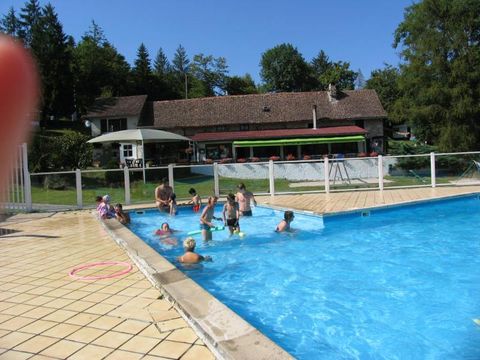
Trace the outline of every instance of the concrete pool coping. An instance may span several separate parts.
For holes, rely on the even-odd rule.
[[[197,334],[218,359],[294,359],[291,355],[242,318],[183,273],[126,227],[114,219],[100,220],[99,221],[116,243],[123,248],[131,259],[149,280],[175,308],[196,332]],[[94,216],[98,219],[94,211]]]

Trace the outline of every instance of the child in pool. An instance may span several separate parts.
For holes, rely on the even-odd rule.
[[[176,230],[171,229],[168,223],[164,222],[166,223],[162,223],[161,228],[155,231],[155,235],[159,235],[162,243],[164,243],[170,245],[177,245],[178,243],[176,238],[171,236],[175,231]]]
[[[285,232],[285,231],[289,232],[291,231],[290,224],[293,221],[294,217],[294,213],[291,211],[285,211],[284,215],[284,219],[278,224],[275,230],[277,232]]]
[[[224,219],[214,217],[214,209],[217,202],[218,198],[214,196],[210,196],[207,203],[202,212],[200,219],[200,229],[202,232],[202,237],[204,241],[212,240],[212,233],[210,229],[216,226],[212,222],[213,219],[218,220],[222,220]]]
[[[212,261],[211,257],[209,256],[205,256],[205,257],[194,252],[194,251],[196,244],[195,240],[191,237],[189,237],[184,240],[183,244],[185,251],[184,255],[181,256],[177,258],[178,261],[182,263],[191,264],[198,263],[202,261]]]
[[[128,213],[129,212],[124,212],[123,209],[122,204],[118,203],[119,204],[116,204],[114,208],[115,212],[115,216],[117,220],[121,223],[125,225],[130,223],[130,217]]]
[[[233,235],[234,231],[240,231],[239,220],[240,214],[238,205],[235,201],[235,195],[231,193],[227,195],[227,201],[224,206],[223,211],[223,218],[225,226],[228,226],[231,235]]]
[[[177,214],[177,208],[176,197],[175,193],[172,193],[169,200],[170,211],[170,215],[173,216]]]
[[[194,212],[198,212],[200,210],[202,202],[201,199],[201,197],[199,196],[194,188],[190,188],[189,193],[192,197],[192,198],[189,203],[193,205],[193,210]]]

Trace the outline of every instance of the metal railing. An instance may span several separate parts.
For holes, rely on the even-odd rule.
[[[176,192],[178,201],[189,199],[188,191],[192,186],[203,196],[213,195],[224,196],[231,192],[235,192],[237,184],[244,182],[248,189],[258,195],[266,195],[350,191],[424,187],[480,185],[480,168],[476,165],[476,161],[480,162],[480,152],[459,152],[353,158],[282,161],[193,165],[171,165],[158,167],[146,167],[145,172],[146,180],[143,180],[143,169],[135,168],[82,170],[34,173],[28,173],[23,156],[21,165],[22,173],[15,173],[12,178],[13,187],[6,208],[19,211],[68,209],[79,209],[95,205],[95,195],[110,194],[112,201],[126,204],[154,202],[154,188],[165,177]]]

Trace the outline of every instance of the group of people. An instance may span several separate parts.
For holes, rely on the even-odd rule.
[[[208,241],[212,239],[212,231],[216,228],[213,222],[215,220],[223,221],[224,225],[229,229],[230,235],[237,233],[241,234],[240,229],[240,217],[252,216],[252,210],[251,206],[252,202],[256,207],[256,201],[253,193],[247,190],[245,185],[242,183],[238,185],[238,191],[236,195],[232,193],[228,194],[226,203],[223,205],[222,218],[213,216],[218,199],[216,196],[210,196],[205,207],[204,207],[200,217],[200,228],[203,240]],[[197,242],[191,237],[187,237],[184,242],[185,254],[176,259],[182,263],[196,263],[205,260],[211,260],[211,258],[200,255],[194,251]],[[294,219],[294,215],[292,211],[285,211],[283,220],[277,226],[275,232],[283,232],[291,230],[290,225]],[[194,211],[198,211],[199,206],[201,206],[201,199],[194,189],[190,189],[190,193],[193,197],[189,203],[194,205]]]
[[[114,206],[110,204],[110,195],[105,195],[103,196],[96,196],[96,205],[97,203],[96,209],[99,216],[102,219],[116,218],[119,222],[125,225],[130,223],[130,217],[128,213],[123,210],[122,204],[119,203]]]

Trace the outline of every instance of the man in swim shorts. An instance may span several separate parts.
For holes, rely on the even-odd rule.
[[[173,190],[171,186],[170,187],[166,178],[162,179],[159,185],[155,190],[155,196],[156,206],[158,207],[159,211],[166,212],[170,213],[171,207],[170,208],[171,197],[173,193]]]
[[[245,184],[241,183],[237,186],[238,190],[238,191],[236,195],[236,201],[238,202],[239,206],[240,215],[243,216],[252,216],[252,212],[250,202],[253,201],[253,203],[256,207],[256,201],[252,192],[246,190]]]

